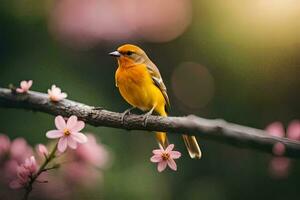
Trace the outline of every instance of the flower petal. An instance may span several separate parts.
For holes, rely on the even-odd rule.
[[[55,124],[56,128],[60,130],[64,130],[66,127],[66,123],[63,117],[59,115],[59,117],[58,115],[55,119]]]
[[[20,185],[20,182],[18,180],[14,180],[10,182],[9,187],[12,189],[18,189],[24,187],[21,183]]]
[[[50,130],[52,131],[48,131],[46,134],[47,137],[51,139],[62,137],[64,134],[62,131],[58,130]]]
[[[181,157],[181,153],[177,151],[170,151],[169,153],[171,158],[173,159],[177,159]]]
[[[85,123],[82,121],[77,121],[76,125],[74,126],[73,127],[70,131],[74,132],[78,132],[82,130],[85,126]]]
[[[48,156],[49,153],[45,145],[41,144],[38,144],[36,147],[36,149],[37,153],[41,156]]]
[[[170,159],[167,160],[167,163],[170,168],[175,171],[177,170],[177,166],[174,160],[170,158]]]
[[[67,93],[64,93],[64,92],[60,94],[60,98],[63,99],[67,98],[68,94],[67,96]]]
[[[83,133],[77,132],[73,133],[72,131],[71,138],[72,136],[74,140],[79,143],[86,143],[87,142],[87,138]]]
[[[164,170],[165,170],[166,166],[167,166],[167,162],[165,161],[161,161],[163,162],[159,162],[157,168],[158,171],[161,172]]]
[[[32,86],[33,82],[34,81],[30,80],[27,82],[28,89]]]
[[[162,160],[162,156],[160,155],[153,155],[150,159],[150,161],[154,163],[161,162]]]
[[[278,137],[284,137],[285,132],[283,126],[281,122],[275,122],[273,123],[268,126],[267,126],[266,130],[270,135]]]
[[[285,152],[286,148],[284,144],[280,142],[279,142],[275,144],[274,145],[272,150],[274,155],[281,156],[283,156]]]
[[[58,143],[58,149],[60,152],[64,152],[65,151],[67,147],[68,141],[66,137],[62,137],[62,139],[61,137]]]
[[[24,93],[25,91],[21,88],[17,88],[16,91],[18,93]]]
[[[170,144],[166,149],[165,152],[168,153],[173,150],[174,146],[174,144]]]
[[[287,137],[290,139],[296,140],[300,140],[300,121],[296,120],[295,120],[291,122],[288,127],[287,132]]]
[[[74,115],[72,115],[67,121],[67,127],[69,130],[73,130],[71,129],[77,124],[78,118]]]
[[[27,81],[21,81],[20,85],[22,89],[23,89],[27,90],[28,86],[28,85]]]
[[[61,93],[61,89],[58,87],[55,86],[57,85],[52,85],[51,88],[51,92],[52,90],[53,94],[57,94]]]
[[[77,142],[71,137],[69,137],[67,138],[68,142],[68,146],[73,149],[76,149],[77,147]]]
[[[163,153],[163,150],[159,149],[156,149],[152,151],[153,154],[160,155]]]

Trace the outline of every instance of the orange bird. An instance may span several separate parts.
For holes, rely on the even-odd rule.
[[[126,44],[117,48],[117,51],[111,52],[109,55],[116,57],[118,61],[118,68],[115,74],[116,87],[118,87],[121,95],[132,107],[123,112],[122,121],[124,121],[124,116],[129,113],[132,109],[137,108],[143,111],[148,111],[144,116],[144,124],[146,124],[148,116],[154,111],[161,116],[167,116],[167,109],[170,105],[166,87],[159,71],[155,64],[153,63],[142,49],[134,45]],[[201,152],[195,136],[183,135],[183,139],[191,158],[201,158]],[[168,144],[167,136],[165,132],[156,132],[156,138],[160,145],[165,148]]]

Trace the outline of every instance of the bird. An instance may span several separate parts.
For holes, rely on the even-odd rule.
[[[166,88],[159,70],[155,64],[150,59],[145,52],[138,46],[131,44],[124,44],[117,48],[117,50],[109,53],[109,55],[117,58],[118,67],[115,73],[115,83],[121,95],[132,107],[126,110],[122,114],[122,121],[124,124],[124,117],[134,109],[137,108],[144,112],[146,112],[143,117],[144,121],[144,125],[146,125],[149,114],[150,115],[154,112],[161,116],[166,117],[168,114],[168,110],[170,107],[170,103]],[[183,134],[182,136],[190,157],[200,159],[202,154],[195,136]],[[166,148],[169,143],[165,132],[156,132],[156,139],[161,147]]]

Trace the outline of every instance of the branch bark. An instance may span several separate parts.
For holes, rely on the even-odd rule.
[[[122,124],[121,117],[121,113],[112,112],[104,109],[98,110],[94,107],[66,99],[56,103],[49,101],[48,95],[43,93],[30,91],[26,94],[17,94],[11,91],[10,89],[0,88],[0,107],[11,108],[17,108],[43,112],[56,116],[57,115],[68,117],[75,114],[80,119],[93,126],[101,126],[112,127],[121,129],[134,130],[162,131],[183,134],[189,134],[198,136],[198,137],[228,144],[242,148],[248,148],[263,151],[271,154],[272,152],[273,145],[279,142],[283,143],[286,147],[285,157],[288,157],[300,159],[300,142],[290,140],[286,138],[281,138],[272,136],[261,130],[227,122],[221,119],[206,119],[191,115],[184,117],[171,117],[149,116],[146,127],[143,124],[143,119],[142,115],[137,115],[133,114],[125,116],[125,122]]]

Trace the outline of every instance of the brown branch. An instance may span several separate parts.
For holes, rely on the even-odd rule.
[[[300,158],[300,143],[286,138],[281,138],[268,135],[265,131],[227,122],[221,119],[206,119],[191,115],[184,117],[167,117],[151,116],[148,118],[147,125],[143,127],[143,119],[142,115],[136,115],[132,114],[125,117],[125,122],[122,124],[121,117],[121,113],[118,113],[105,110],[97,110],[95,107],[69,100],[64,100],[57,103],[50,102],[47,94],[31,91],[26,94],[16,94],[5,88],[0,88],[0,107],[13,108],[20,108],[30,110],[43,112],[54,115],[61,115],[67,117],[75,115],[87,123],[94,126],[103,126],[131,130],[163,131],[181,134],[192,134],[202,138],[233,145],[234,146],[253,149],[271,153],[273,145],[279,142],[283,143],[286,147],[286,152],[285,156],[295,158]]]

